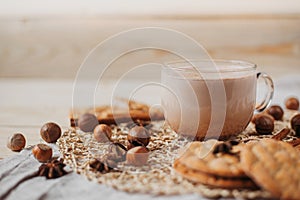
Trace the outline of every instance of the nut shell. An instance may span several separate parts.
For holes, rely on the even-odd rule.
[[[130,130],[127,136],[127,138],[128,142],[132,144],[134,146],[147,146],[149,144],[150,140],[150,135],[148,130],[142,126],[136,126],[131,129]]]
[[[251,122],[255,124],[257,119],[262,116],[268,115],[270,117],[274,120],[276,119],[272,118],[274,117],[270,115],[265,113],[259,113],[257,114],[256,114],[252,117]]]
[[[291,118],[291,126],[292,128],[295,132],[298,137],[300,136],[300,114],[298,114],[294,116]]]
[[[146,147],[140,146],[139,146],[131,149],[127,152],[126,157],[127,164],[135,166],[142,166],[147,164],[148,162],[149,155],[149,151]]]
[[[95,115],[88,113],[81,115],[78,120],[78,126],[82,131],[87,132],[93,132],[94,128],[99,124],[98,121],[97,117]]]
[[[285,105],[287,109],[294,110],[298,110],[299,108],[299,102],[298,98],[294,97],[292,97],[288,98],[285,102]]]
[[[121,162],[126,160],[126,157],[127,151],[126,147],[121,144],[122,143],[114,142],[116,143],[111,143],[108,148],[109,156],[110,160],[113,160],[117,162]]]
[[[49,146],[45,144],[37,144],[37,146],[36,144],[32,150],[32,152],[35,158],[40,162],[46,162],[52,158],[52,148]]]
[[[267,114],[271,115],[275,120],[282,120],[284,113],[283,109],[278,105],[274,105],[272,106],[266,110]]]
[[[263,115],[260,115],[256,118],[255,123],[255,128],[257,132],[257,133],[262,134],[271,134],[274,129],[274,121],[273,117],[270,117],[272,116],[261,114]]]
[[[43,125],[40,131],[40,134],[43,140],[49,143],[54,143],[60,138],[61,134],[61,130],[60,126],[55,123],[51,122],[50,122]]]
[[[9,138],[7,143],[7,147],[13,151],[17,151],[18,152],[22,150],[25,146],[26,144],[26,140],[23,134],[21,133],[16,133],[14,134],[10,137]]]
[[[103,143],[109,142],[111,139],[112,135],[112,131],[110,127],[108,125],[104,124],[100,124],[96,126],[94,130],[94,137],[96,141]]]
[[[127,150],[133,149],[131,148],[137,147],[135,145],[127,141],[127,146],[126,144]]]

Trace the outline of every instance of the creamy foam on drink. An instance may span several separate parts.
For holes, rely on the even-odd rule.
[[[164,90],[162,94],[162,105],[164,109],[166,119],[172,129],[181,134],[195,136],[199,139],[216,137],[225,138],[235,135],[243,131],[250,121],[255,108],[256,94],[256,73],[243,71],[239,72],[211,73],[206,73],[201,75],[193,70],[187,70],[179,71],[177,70],[170,73],[170,71],[162,73],[162,84],[168,87],[170,90]],[[216,94],[211,96],[217,96],[220,85],[224,84],[225,95],[219,95],[221,96],[212,100],[208,87]],[[210,132],[207,132],[211,121],[212,101],[214,101],[215,110],[214,115],[214,124],[211,124]],[[224,127],[219,130],[218,127]],[[225,99],[226,104],[223,103]]]

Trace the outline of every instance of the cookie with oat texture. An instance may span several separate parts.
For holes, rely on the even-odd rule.
[[[254,189],[258,186],[245,174],[240,165],[239,153],[244,144],[242,144],[231,146],[226,146],[226,143],[214,140],[210,140],[205,142],[193,142],[188,145],[183,151],[180,157],[176,159],[173,166],[176,172],[182,176],[194,182],[200,183],[214,187],[227,188],[232,189],[237,188],[242,189],[240,188]]]
[[[252,178],[255,182],[263,188],[271,193],[275,197],[283,199],[299,199],[300,195],[300,154],[298,150],[288,143],[271,139],[262,139],[261,141],[248,143],[241,152],[241,166],[247,175]]]

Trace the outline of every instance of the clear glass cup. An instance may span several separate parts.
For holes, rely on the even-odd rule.
[[[238,134],[245,130],[251,119],[255,110],[262,111],[268,106],[273,96],[274,87],[272,79],[266,74],[261,72],[257,72],[255,64],[243,61],[229,60],[183,60],[165,64],[162,69],[162,84],[164,87],[161,98],[162,107],[165,113],[165,119],[172,129],[181,134],[194,137],[198,140],[202,140],[206,138],[214,138],[225,139]],[[256,100],[257,80],[263,78],[268,88],[267,94],[261,103],[256,104]]]

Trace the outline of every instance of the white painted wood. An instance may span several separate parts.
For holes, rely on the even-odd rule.
[[[23,16],[67,14],[68,15],[92,15],[107,14],[111,15],[118,14],[135,14],[144,15],[148,14],[171,15],[188,15],[211,14],[275,14],[298,13],[300,12],[299,3],[297,0],[266,0],[262,1],[258,0],[245,1],[235,0],[188,0],[184,1],[176,0],[168,1],[170,0],[159,0],[145,1],[133,0],[129,1],[115,0],[108,1],[102,0],[94,0],[78,1],[66,0],[62,1],[56,0],[50,1],[27,0],[21,2],[17,0],[3,0],[0,9],[1,15],[12,15]]]

